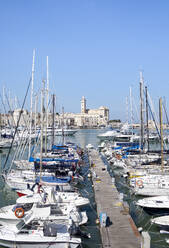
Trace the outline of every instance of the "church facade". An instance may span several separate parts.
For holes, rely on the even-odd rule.
[[[72,113],[64,113],[64,121],[66,125],[74,126],[82,128],[89,127],[107,126],[109,119],[109,109],[106,107],[102,106],[97,109],[87,109],[86,104],[86,100],[84,96],[83,96],[81,100],[81,112],[76,114]],[[61,119],[59,118],[63,115],[61,115],[57,118]]]

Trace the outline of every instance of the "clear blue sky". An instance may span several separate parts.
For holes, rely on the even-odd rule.
[[[49,55],[49,74],[51,92],[57,95],[58,110],[63,105],[66,112],[80,112],[80,100],[83,95],[87,98],[87,108],[97,108],[102,105],[109,107],[111,118],[119,118],[125,121],[126,115],[126,98],[129,94],[129,87],[133,85],[133,93],[135,96],[135,101],[139,103],[139,70],[142,69],[151,95],[154,101],[158,101],[160,96],[165,96],[168,104],[169,84],[169,0],[115,0],[28,0],[6,0],[0,2],[0,90],[4,84],[11,92],[12,96],[17,95],[22,102],[31,73],[32,57],[33,49],[36,48],[35,69],[35,87],[37,91],[40,88],[42,79],[46,77],[46,56]]]

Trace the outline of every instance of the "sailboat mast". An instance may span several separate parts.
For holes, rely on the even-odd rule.
[[[49,86],[48,73],[48,55],[47,57],[47,79],[46,94],[46,116],[45,120],[46,118],[45,129],[45,155],[47,152],[47,137],[48,123],[48,96],[49,92],[48,94],[49,90]]]
[[[141,150],[143,150],[144,140],[144,129],[143,114],[143,79],[142,72],[140,72],[140,142]]]
[[[128,125],[128,118],[129,120],[128,115],[128,97],[126,97],[126,122]]]
[[[35,100],[35,133],[36,135],[37,127],[37,111],[38,99],[38,95],[36,95]]]
[[[48,115],[48,111],[49,113],[48,108],[49,94],[49,80],[48,65],[48,55],[47,57],[47,86],[46,101],[46,109],[47,107],[46,112],[46,121],[47,129],[48,129],[49,124]]]
[[[45,86],[45,82],[43,79],[43,87],[41,93],[41,139],[40,154],[40,177],[41,179],[42,171],[42,159],[43,155],[42,157],[43,151],[43,137],[44,121],[44,94]]]
[[[160,98],[159,102],[159,106],[160,120],[160,128],[161,142],[161,168],[163,172],[164,163],[163,152],[163,127],[162,112],[162,98]]]
[[[64,140],[65,142],[64,137],[64,107],[62,107],[62,145],[64,145]]]
[[[148,97],[147,86],[145,87],[146,99],[146,116],[147,128],[146,126],[147,134],[147,148],[149,152],[149,129],[148,116]]]
[[[53,94],[52,102],[53,104],[53,108],[52,121],[52,148],[54,145],[54,139],[55,125],[55,95]]]
[[[30,128],[29,133],[30,131],[29,136],[29,148],[28,159],[29,159],[31,151],[31,144],[32,128],[32,124],[33,112],[32,107],[33,109],[33,98],[34,82],[34,72],[35,56],[35,49],[33,52],[33,56],[32,69],[32,73],[31,88],[31,95],[30,110],[30,120],[29,125],[30,123]]]
[[[131,116],[131,120],[132,130],[133,128],[133,110],[132,97],[132,89],[130,86],[130,106]]]

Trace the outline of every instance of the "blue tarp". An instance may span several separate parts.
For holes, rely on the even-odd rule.
[[[73,162],[71,163],[75,162],[76,163],[80,160],[76,159],[69,159],[55,158],[42,158],[42,161],[46,162],[50,161],[51,163],[53,161],[66,163],[69,162]],[[29,162],[40,162],[40,158],[36,158],[30,157],[29,160]]]
[[[68,147],[66,146],[59,146],[53,145],[52,148],[52,150],[68,150]]]
[[[42,180],[41,181],[51,183],[67,183],[71,181],[71,177],[55,178],[57,177],[51,176],[43,176],[40,178],[39,176],[38,176],[35,181],[38,182],[40,182],[40,179]]]
[[[122,146],[117,146],[119,147],[112,147],[113,150],[118,150],[122,149]]]
[[[136,149],[139,149],[140,145],[139,147],[139,143],[138,145],[133,145],[135,146],[128,147],[122,150],[124,150],[124,151]]]

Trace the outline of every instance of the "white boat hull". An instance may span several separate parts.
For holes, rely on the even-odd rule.
[[[58,241],[56,242],[55,240],[46,242],[30,241],[22,242],[24,241],[12,241],[4,240],[0,239],[0,246],[11,248],[15,247],[20,248],[52,248],[76,248],[80,247],[80,244],[78,243],[73,243],[73,240],[72,243],[68,242]]]

